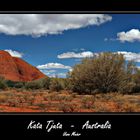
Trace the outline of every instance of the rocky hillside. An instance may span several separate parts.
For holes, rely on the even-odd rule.
[[[31,65],[19,58],[13,57],[7,52],[2,50],[0,52],[0,76],[4,77],[6,79],[14,81],[30,81],[38,79],[45,77],[46,76],[35,67]]]

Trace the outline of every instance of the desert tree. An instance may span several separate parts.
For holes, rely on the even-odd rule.
[[[127,64],[125,59],[123,55],[122,54],[106,52],[107,53],[100,53],[100,54],[96,56],[91,58],[87,58],[83,59],[81,63],[74,66],[73,70],[69,75],[70,81],[71,79],[72,90],[81,93],[86,93],[93,94],[99,92],[105,93],[109,92],[113,92],[120,91],[120,92],[124,90],[123,87],[124,85],[127,86],[131,83],[131,76],[129,80],[128,75],[133,75],[132,74],[132,64],[134,63],[129,63]]]

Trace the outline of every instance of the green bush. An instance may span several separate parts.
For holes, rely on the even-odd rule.
[[[40,82],[42,88],[45,89],[49,89],[50,83],[50,78],[48,77],[44,77],[46,78],[39,79],[38,82]]]
[[[132,78],[133,82],[134,84],[135,82],[135,86],[133,88],[133,92],[140,92],[140,70],[138,68],[137,71],[133,76]]]
[[[15,83],[14,87],[17,88],[22,88],[26,85],[22,82],[18,82],[16,83]]]
[[[25,83],[25,88],[28,89],[49,89],[50,83],[50,78],[46,77],[44,78],[32,81]]]
[[[25,88],[28,89],[38,89],[42,88],[41,83],[36,81],[30,81],[32,82],[28,82],[25,84]]]
[[[20,82],[16,81],[6,80],[6,85],[11,88],[25,88],[25,82]]]
[[[4,78],[2,77],[0,77],[0,89],[2,89],[2,90],[7,88],[7,86]]]
[[[63,83],[61,79],[62,78],[52,78],[50,84],[49,89],[52,91],[57,91],[57,92],[63,89]]]
[[[15,82],[10,80],[6,80],[6,83],[8,87],[14,87],[15,86]]]

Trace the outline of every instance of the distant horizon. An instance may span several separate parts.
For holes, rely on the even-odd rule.
[[[50,77],[54,77],[57,76],[65,79],[67,72],[71,71],[73,66],[81,61],[84,57],[91,57],[96,54],[103,52],[107,52],[122,53],[127,60],[135,60],[137,67],[140,67],[140,14],[0,14],[0,50],[4,50],[8,52],[13,56],[21,58],[30,64],[36,67],[46,75]]]

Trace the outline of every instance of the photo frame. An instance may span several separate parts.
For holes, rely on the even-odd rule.
[[[107,138],[113,135],[122,136],[137,136],[138,134],[137,132],[140,121],[139,120],[139,115],[140,115],[138,111],[134,111],[132,108],[127,106],[129,111],[103,111],[93,111],[89,110],[88,112],[73,110],[78,107],[76,105],[71,112],[69,111],[64,112],[62,111],[41,111],[37,112],[37,111],[33,112],[29,110],[21,111],[10,112],[2,110],[0,114],[0,123],[2,135],[7,134],[14,137],[18,135],[17,134],[23,137],[55,137],[82,137],[87,136],[85,137],[103,138]],[[110,15],[114,20],[113,15],[119,15],[124,14],[124,19],[121,17],[124,21],[125,20],[125,15],[131,14],[133,18],[133,14],[134,15],[138,16],[140,12],[139,11],[139,4],[134,2],[133,3],[115,2],[117,3],[111,2],[107,3],[103,2],[101,3],[97,2],[99,3],[94,3],[94,6],[89,4],[86,8],[84,5],[80,7],[76,4],[72,6],[71,3],[69,8],[63,7],[57,7],[56,10],[50,10],[51,6],[46,9],[44,6],[41,11],[38,6],[36,11],[34,8],[30,11],[28,10],[32,7],[27,8],[27,10],[1,11],[0,14],[15,14],[19,15],[26,14],[34,14],[43,15],[47,14],[51,15],[55,14],[59,15],[60,14],[74,14],[72,15],[81,14],[87,14],[91,15],[93,14],[97,14],[104,15],[102,14]],[[104,38],[103,42],[109,41],[113,43],[121,40],[120,35],[118,38],[113,36],[114,38],[108,37]],[[59,53],[59,58],[64,58],[64,53],[68,56],[68,52],[73,51],[69,47],[67,52],[63,52]],[[132,43],[134,41],[138,41],[139,39],[133,35],[132,38],[133,38],[132,42],[130,39],[131,48],[133,46]],[[8,35],[13,34],[8,31],[1,31],[0,36],[4,34]],[[130,32],[129,22],[128,25],[125,29],[125,35]],[[26,31],[28,32],[27,39],[31,35],[34,39],[39,36],[33,36],[31,32]],[[84,30],[84,26],[88,26],[87,24],[82,27],[75,27],[71,30],[74,31],[74,28],[78,28],[77,31],[81,28]],[[18,33],[18,30],[13,37],[13,44],[17,41],[14,38]],[[61,32],[64,38],[63,30],[68,30],[66,29],[60,30],[60,34]],[[19,41],[26,44],[25,42],[22,42],[22,38],[18,37]],[[117,32],[123,33],[123,28]],[[31,61],[29,63],[34,63],[32,59],[26,59]],[[125,37],[123,42],[127,41],[128,44],[128,41]],[[43,104],[40,104],[40,107],[44,108]],[[55,52],[55,48],[58,52],[59,49],[55,47],[54,52]],[[90,31],[90,26],[86,28]],[[112,95],[107,97],[112,99]],[[20,34],[22,34],[24,39],[24,32]],[[75,52],[74,55],[81,52]],[[45,62],[43,61],[42,65],[45,65]],[[36,52],[41,53],[38,49]],[[63,42],[63,38],[59,41]],[[126,48],[121,49],[126,51]],[[2,70],[6,65],[4,67],[0,67]],[[70,44],[69,40],[66,41]],[[129,16],[126,19],[129,19],[130,22]],[[98,36],[98,31],[96,31],[96,32]],[[55,42],[56,40],[59,38],[55,38]],[[14,48],[12,46],[11,51]],[[52,63],[50,60],[48,63]],[[64,108],[67,106],[64,104]],[[61,24],[64,25],[69,23]],[[43,56],[44,51],[41,55]],[[69,102],[67,99],[66,103]],[[114,24],[114,29],[116,27]],[[70,34],[73,36],[75,34]],[[77,96],[76,94],[72,96]],[[85,10],[82,8],[85,7]],[[127,31],[126,28],[129,28]],[[124,97],[125,95],[120,96]],[[138,25],[136,25],[138,29]],[[76,35],[80,35],[80,33]],[[2,39],[4,40],[4,36]],[[13,92],[7,91],[11,93]],[[13,107],[14,109],[17,107]],[[31,29],[32,27],[28,28]],[[137,51],[138,54],[138,48]],[[135,57],[138,58],[138,56]],[[132,110],[129,110],[131,108]]]

